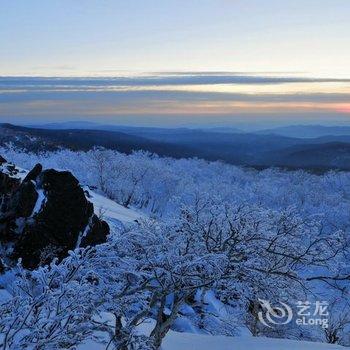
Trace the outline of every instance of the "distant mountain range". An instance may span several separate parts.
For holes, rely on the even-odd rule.
[[[345,135],[350,136],[350,126],[334,126],[312,125],[293,125],[260,130],[256,131],[245,131],[236,127],[228,126],[205,128],[201,127],[195,128],[168,128],[146,127],[135,127],[112,125],[108,125],[94,122],[80,121],[67,121],[69,122],[53,123],[34,125],[27,125],[28,127],[37,128],[62,130],[67,129],[88,129],[112,131],[120,131],[133,129],[136,130],[147,130],[162,131],[164,132],[168,130],[172,132],[175,130],[201,130],[209,132],[222,133],[252,133],[262,135],[277,135],[295,138],[316,138],[324,136],[343,136]]]
[[[33,151],[53,150],[66,147],[76,150],[87,150],[97,146],[118,150],[122,152],[129,153],[135,150],[143,150],[156,153],[162,156],[169,156],[177,158],[188,157],[196,157],[211,160],[221,160],[232,164],[248,166],[258,168],[264,168],[273,166],[294,169],[307,169],[320,172],[332,169],[350,170],[350,127],[293,126],[261,131],[254,133],[234,132],[234,130],[198,129],[179,128],[175,129],[118,126],[105,126],[93,123],[83,124],[83,129],[80,122],[73,123],[53,124],[32,128],[4,124],[0,124],[0,145],[11,142],[16,146]]]
[[[264,134],[266,135],[271,134],[285,136],[289,137],[304,138],[315,138],[319,137],[332,135],[333,136],[350,135],[350,126],[332,126],[310,125],[294,125],[290,126],[280,127],[277,128],[262,130],[255,133],[260,134]]]

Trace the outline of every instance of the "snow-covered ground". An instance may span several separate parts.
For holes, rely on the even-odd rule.
[[[170,330],[164,340],[162,346],[161,350],[346,350],[347,348],[337,345],[333,345],[324,343],[308,342],[284,339],[277,339],[261,337],[254,337],[247,335],[237,337],[221,336],[215,336],[182,332],[178,332]],[[99,344],[92,341],[88,341],[78,347],[78,350],[105,350],[105,345]],[[139,332],[143,334],[148,335],[154,325],[154,320],[148,320],[138,326]],[[104,321],[109,320],[108,314],[104,314]],[[113,322],[111,317],[110,323]]]
[[[145,215],[132,209],[126,208],[107,198],[92,191],[88,189],[87,190],[90,196],[87,200],[91,201],[94,205],[95,212],[97,215],[101,214],[104,219],[114,219],[122,222],[123,223],[131,223],[138,219],[143,217]]]
[[[194,334],[185,333],[181,333],[170,331],[163,342],[162,350],[345,350],[346,348],[340,346],[321,343],[304,342],[291,340],[266,338],[258,337],[259,338],[247,337],[236,337],[214,336]],[[79,347],[79,350],[104,350],[106,346],[90,342],[89,342]]]
[[[198,335],[183,333],[170,332],[164,342],[163,350],[331,350],[344,349],[346,348],[326,344],[277,339],[265,338],[248,338],[216,336]]]

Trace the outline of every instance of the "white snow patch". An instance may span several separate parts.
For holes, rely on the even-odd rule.
[[[41,189],[37,189],[38,197],[34,208],[31,216],[33,216],[40,211],[40,210],[44,204],[46,200],[46,197],[43,190]]]
[[[85,228],[84,231],[81,232],[78,237],[76,245],[76,248],[79,248],[81,244],[82,239],[87,236],[88,233],[90,229],[91,219],[91,217],[89,221],[89,222]]]
[[[28,170],[20,168],[21,167],[16,166],[16,168],[18,171],[18,172],[15,177],[16,177],[22,181],[23,181],[25,177],[26,177],[29,172]]]
[[[214,336],[202,334],[185,333],[173,331],[169,331],[162,344],[161,350],[343,350],[348,349],[341,346],[314,342],[308,342],[285,339],[277,339],[261,337],[255,337],[249,336],[245,337]],[[78,346],[78,350],[105,350],[105,345],[100,344],[92,340],[89,340]],[[138,326],[139,334],[149,335],[154,326],[155,321],[150,319],[144,322]],[[107,312],[102,319],[113,324],[113,319],[110,319]]]
[[[95,212],[98,216],[101,213],[102,217],[119,220],[124,223],[131,223],[135,221],[144,217],[144,214],[140,213],[133,209],[126,208],[111,200],[88,189],[90,196],[91,197],[87,199],[94,204]]]
[[[11,167],[15,165],[11,163],[5,163],[0,166],[0,171],[8,175],[13,178],[18,179],[22,181],[26,176],[28,174],[28,170],[23,169],[17,166],[15,166],[16,173],[15,174],[8,169],[8,165],[9,166]]]
[[[255,338],[227,337],[221,336],[213,336],[184,333],[169,332],[169,333],[165,339],[162,349],[165,350],[218,350],[264,350],[335,350],[346,349],[342,347],[321,343],[303,342],[283,339],[261,338],[263,337]]]
[[[170,331],[164,340],[162,346],[161,350],[249,350],[331,350],[345,350],[345,347],[323,343],[306,342],[283,339],[278,339],[259,337],[236,337],[214,336],[198,334],[182,333]],[[105,345],[102,345],[90,340],[78,347],[78,350],[94,350],[105,349]]]

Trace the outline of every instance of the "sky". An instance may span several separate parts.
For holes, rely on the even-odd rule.
[[[213,125],[240,124],[250,125],[319,123],[328,124],[347,124],[350,120],[350,0],[130,0],[126,1],[88,0],[0,0],[0,121],[36,124],[45,121],[83,120],[135,125]]]

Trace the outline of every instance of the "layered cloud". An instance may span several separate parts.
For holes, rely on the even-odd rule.
[[[336,78],[319,78],[303,76],[296,74],[258,74],[215,72],[186,73],[169,72],[163,73],[97,78],[53,78],[31,77],[0,77],[0,118],[37,117],[44,119],[73,119],[77,117],[89,119],[105,118],[118,120],[118,116],[158,116],[160,125],[166,115],[191,115],[199,121],[202,115],[230,115],[234,119],[235,115],[245,115],[246,119],[251,115],[275,115],[277,119],[292,114],[304,114],[309,113],[313,115],[329,113],[331,119],[335,114],[350,115],[350,79]]]
[[[156,73],[152,75],[148,75],[89,78],[85,77],[81,78],[61,78],[39,77],[1,77],[0,82],[1,86],[16,87],[26,87],[30,88],[34,87],[47,86],[55,87],[64,86],[79,87],[88,86],[149,86],[180,85],[207,85],[230,84],[279,84],[302,83],[350,83],[350,79],[346,78],[322,78],[295,76],[294,75],[282,76],[271,73],[266,73],[266,75],[257,74],[218,72],[199,72],[201,73],[189,72],[180,73],[172,72],[166,73]]]

